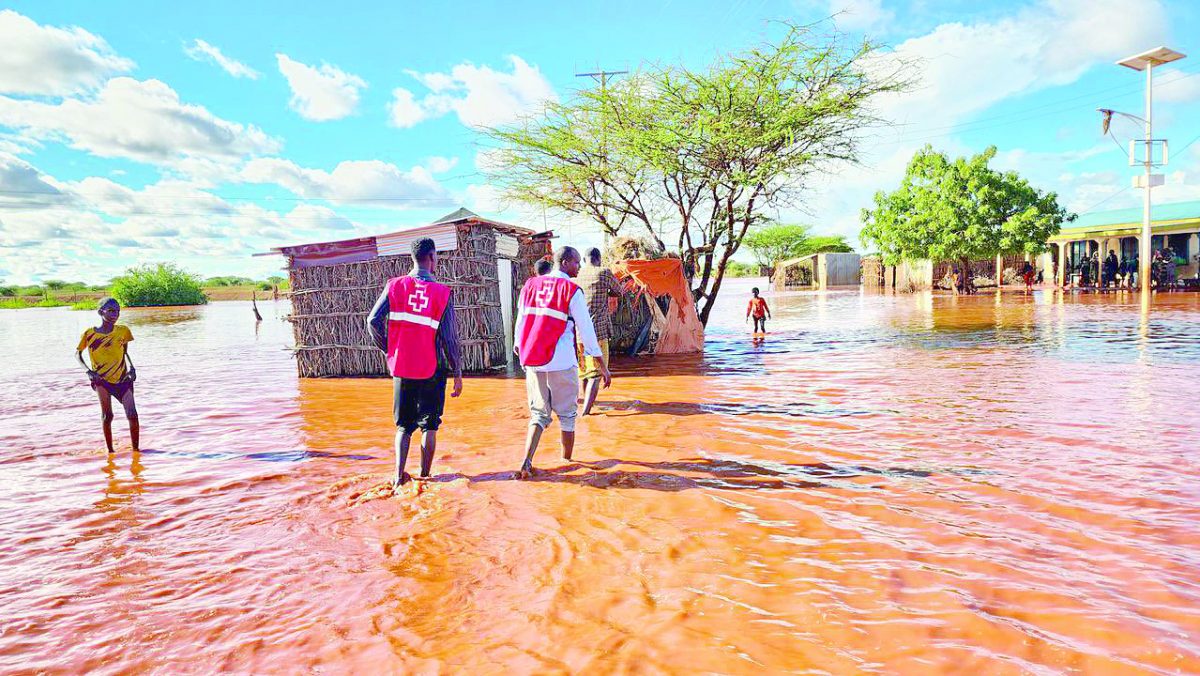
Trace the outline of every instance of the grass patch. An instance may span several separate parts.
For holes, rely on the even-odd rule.
[[[160,263],[153,265],[147,265],[129,268],[125,274],[113,279],[110,293],[125,307],[167,306],[178,305],[196,305],[208,303],[208,299],[202,290],[199,278],[170,263]]]
[[[81,300],[70,305],[70,310],[81,310],[85,311],[90,310],[98,310],[97,301],[91,300]]]
[[[16,309],[39,308],[60,307],[70,305],[67,302],[51,298],[43,298],[36,301],[31,301],[24,298],[2,298],[0,301],[0,309]]]

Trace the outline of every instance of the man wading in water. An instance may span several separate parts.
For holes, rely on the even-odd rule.
[[[368,318],[368,329],[378,347],[386,353],[389,373],[393,376],[396,462],[393,486],[398,488],[412,477],[404,472],[412,434],[418,428],[422,429],[420,478],[428,478],[436,449],[436,435],[444,409],[447,373],[452,373],[454,378],[452,397],[458,397],[462,390],[460,349],[450,288],[434,280],[438,260],[434,241],[427,237],[413,242],[412,251],[415,267],[409,275],[390,279]]]
[[[597,340],[606,363],[609,361],[609,344],[612,332],[612,326],[609,314],[609,298],[619,298],[622,294],[621,286],[611,271],[601,265],[602,257],[599,248],[590,248],[588,252],[588,265],[581,270],[576,280],[584,292]],[[583,383],[583,416],[589,415],[600,391],[600,379],[599,360],[585,354],[580,343],[578,349],[580,377]]]
[[[571,247],[563,247],[556,252],[557,270],[549,275],[533,277],[523,287],[516,327],[517,353],[526,372],[527,395],[531,414],[524,461],[517,475],[518,479],[528,478],[533,472],[532,461],[543,431],[552,421],[551,413],[557,414],[561,428],[563,459],[571,459],[575,437],[574,427],[577,414],[578,366],[575,344],[577,339],[582,345],[584,354],[595,359],[604,388],[611,384],[611,375],[596,336],[583,291],[571,280],[578,275],[581,261],[578,251]]]

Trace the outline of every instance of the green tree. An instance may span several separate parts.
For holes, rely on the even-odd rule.
[[[987,166],[997,153],[994,146],[973,157],[951,159],[927,145],[911,159],[900,187],[891,193],[877,192],[874,198],[874,209],[863,209],[861,240],[879,252],[886,263],[894,264],[902,260],[921,259],[960,262],[964,285],[969,276],[970,260],[990,258],[1000,254],[1041,253],[1046,249],[1048,239],[1059,232],[1063,222],[1075,219],[1058,202],[1056,193],[1039,191],[1014,172],[1000,172]]]
[[[793,225],[774,223],[750,232],[742,242],[752,253],[757,263],[761,266],[774,267],[778,262],[801,255],[810,238],[810,225]]]
[[[111,286],[111,294],[125,307],[149,306],[190,305],[206,304],[208,300],[201,288],[201,283],[199,278],[170,263],[159,263],[154,265],[146,265],[129,268],[124,275],[113,278]]]
[[[745,237],[743,244],[752,251],[758,265],[773,268],[778,263],[785,260],[817,253],[853,252],[853,248],[846,242],[844,236],[820,235],[810,235],[811,227],[806,225],[789,225],[776,223],[752,231]]]
[[[694,69],[678,65],[647,65],[639,72],[606,87],[584,91],[567,100],[548,104],[544,114],[489,133],[496,146],[488,172],[506,197],[592,220],[611,237],[633,228],[643,230],[664,248],[668,241],[677,248],[688,269],[701,320],[706,323],[717,298],[727,268],[753,224],[761,221],[763,214],[798,197],[810,176],[858,159],[862,130],[879,123],[871,105],[880,94],[906,89],[908,66],[894,57],[884,58],[872,42],[849,43],[840,36],[818,36],[811,27],[788,26],[782,39],[738,54],[723,56],[706,68]]]

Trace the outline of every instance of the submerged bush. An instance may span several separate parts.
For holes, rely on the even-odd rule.
[[[201,289],[201,283],[198,277],[184,271],[174,264],[166,263],[160,263],[153,265],[146,265],[129,268],[126,273],[113,279],[110,293],[125,307],[179,305],[195,305],[207,303],[207,298]]]

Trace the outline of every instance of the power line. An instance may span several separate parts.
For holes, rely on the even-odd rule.
[[[881,145],[895,145],[950,136],[958,133],[973,132],[1010,125],[1016,123],[1068,112],[1077,108],[1073,101],[1090,98],[1121,89],[1129,94],[1135,91],[1141,86],[1119,85],[1061,100],[987,118],[938,127],[933,127],[920,130],[913,130],[916,135],[900,137]],[[1156,89],[1200,75],[1200,72],[1193,72],[1186,75],[1155,84]],[[942,129],[955,131],[931,135],[924,135],[930,131],[937,131]],[[1047,108],[1053,108],[1037,115],[1029,115],[1030,112]]]

